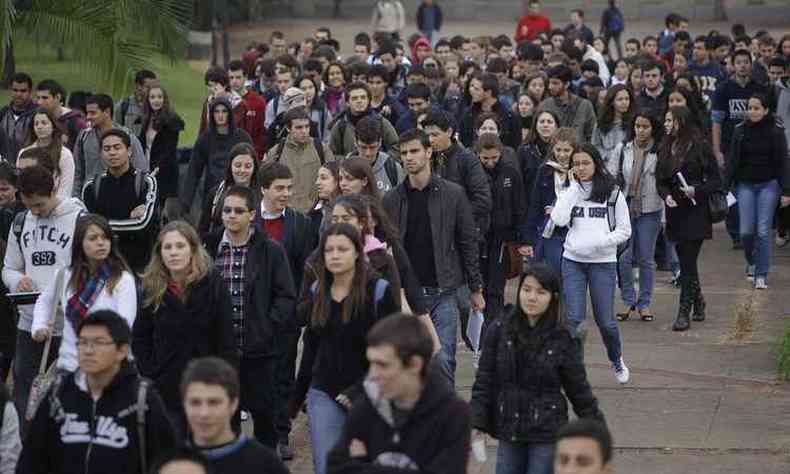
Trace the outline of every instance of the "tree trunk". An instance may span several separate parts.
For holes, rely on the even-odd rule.
[[[5,58],[3,66],[3,76],[0,80],[0,85],[4,88],[9,88],[11,84],[11,79],[16,72],[15,67],[16,67],[15,60],[13,44],[13,40],[10,40],[5,52]]]

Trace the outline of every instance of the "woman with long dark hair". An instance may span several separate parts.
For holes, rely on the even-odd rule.
[[[341,192],[339,187],[340,179],[339,173],[340,167],[340,161],[330,161],[321,165],[318,171],[315,182],[316,186],[317,197],[308,214],[311,223],[310,226],[312,235],[315,237],[315,242],[319,241],[323,231],[331,222],[331,203]]]
[[[700,322],[705,319],[705,303],[700,283],[697,263],[703,241],[712,238],[712,224],[708,201],[711,192],[721,189],[721,180],[711,144],[703,138],[688,107],[671,107],[665,116],[664,128],[666,135],[659,148],[657,174],[657,186],[659,194],[665,202],[666,222],[666,235],[675,245],[680,265],[680,292],[678,312],[672,328],[676,331],[684,331],[690,328],[689,317],[693,307],[693,319]]]
[[[531,129],[523,143],[519,147],[517,151],[518,165],[524,181],[524,191],[531,194],[538,168],[544,163],[548,156],[552,146],[552,137],[559,127],[559,119],[557,115],[550,111],[542,111],[535,114]]]
[[[366,357],[366,334],[377,321],[399,310],[401,306],[395,303],[390,283],[376,276],[366,261],[362,237],[352,225],[339,223],[330,225],[321,238],[316,258],[317,280],[308,291],[308,302],[300,311],[307,326],[303,338],[304,348],[295,388],[289,407],[291,417],[296,418],[306,398],[315,474],[326,474],[327,455],[340,438],[347,411],[361,392],[360,386],[367,372],[368,364]]]
[[[339,187],[343,195],[354,194],[364,194],[380,200],[380,195],[376,185],[376,180],[369,162],[362,158],[357,157],[355,158],[349,158],[341,161],[339,173],[340,180]]]
[[[608,89],[605,97],[603,106],[600,110],[597,125],[591,137],[591,143],[597,148],[605,163],[609,163],[616,158],[615,151],[625,140],[629,132],[629,128],[636,105],[633,94],[626,85],[616,85]]]
[[[665,109],[668,110],[672,107],[687,107],[691,114],[695,125],[703,135],[707,135],[707,130],[710,130],[710,117],[698,96],[692,91],[687,88],[676,85],[667,96],[667,101]]]
[[[614,179],[607,170],[597,149],[592,144],[583,144],[576,149],[572,156],[571,184],[568,190],[561,194],[551,212],[551,219],[559,226],[567,226],[562,263],[562,275],[567,315],[573,333],[586,318],[587,294],[589,290],[595,320],[600,332],[617,381],[623,385],[630,380],[629,370],[624,361],[620,333],[613,308],[617,273],[617,247],[627,241],[631,234],[630,216],[624,193],[619,190]]]
[[[558,429],[568,421],[568,400],[578,417],[605,421],[592,392],[577,344],[566,326],[563,316],[560,278],[549,265],[535,264],[527,267],[519,282],[516,304],[510,313],[494,321],[489,327],[472,391],[470,406],[472,413],[473,437],[477,438],[486,433],[499,440],[495,474],[540,474],[552,472],[554,435]]]
[[[333,62],[328,65],[323,74],[323,81],[325,88],[321,97],[332,117],[338,117],[346,108],[346,102],[347,98],[346,91],[346,85],[349,79],[349,75],[344,65],[337,62]]]
[[[26,134],[27,140],[24,147],[19,152],[17,158],[21,156],[24,151],[36,147],[45,149],[54,167],[53,176],[55,180],[55,191],[58,196],[64,198],[70,198],[73,193],[74,171],[75,167],[72,153],[61,141],[63,131],[54,115],[45,108],[39,107],[33,112],[33,116]]]
[[[330,126],[333,117],[322,97],[320,95],[320,90],[316,82],[313,78],[306,76],[300,76],[294,84],[303,91],[305,98],[305,105],[308,111],[311,120],[315,125],[315,129],[318,134],[317,138],[323,142],[328,141]]]

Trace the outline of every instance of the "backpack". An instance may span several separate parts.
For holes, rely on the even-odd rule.
[[[374,311],[377,311],[378,305],[384,297],[386,289],[389,287],[389,282],[382,278],[377,278],[376,281],[374,293]],[[317,293],[318,286],[318,282],[314,281],[310,288],[311,296],[314,298]],[[377,313],[374,319],[378,320],[378,315]]]
[[[322,166],[325,164],[325,152],[322,141],[316,137],[312,137],[315,148]],[[274,153],[273,158],[275,162],[279,162],[284,148],[287,136],[279,141],[275,149]]]
[[[125,126],[127,126],[125,122],[127,113],[130,106],[130,96],[127,96],[122,100],[120,105],[121,113],[120,118],[121,116],[121,124]]]
[[[608,33],[621,33],[624,29],[624,18],[622,12],[618,9],[612,9],[608,11],[608,16],[606,24],[606,28]]]
[[[607,200],[607,220],[610,232],[614,231],[617,227],[616,208],[617,199],[620,193],[620,187],[616,185]],[[620,258],[620,257],[630,246],[630,238],[617,246],[616,255],[618,263]]]

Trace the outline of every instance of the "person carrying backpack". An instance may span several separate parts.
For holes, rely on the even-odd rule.
[[[617,6],[617,0],[608,0],[608,7],[603,13],[601,19],[600,34],[604,37],[604,41],[607,47],[612,39],[614,39],[618,54],[618,58],[623,57],[622,49],[621,36],[625,28],[625,21],[623,13]]]

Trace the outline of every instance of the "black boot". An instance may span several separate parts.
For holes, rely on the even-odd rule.
[[[706,317],[705,308],[706,310],[706,302],[701,290],[701,286],[698,278],[696,278],[692,281],[693,295],[693,314],[692,319],[699,322],[704,321]]]
[[[678,313],[672,327],[672,331],[687,331],[690,327],[690,321],[689,317],[693,301],[693,296],[690,279],[682,275],[681,276],[681,289]]]

